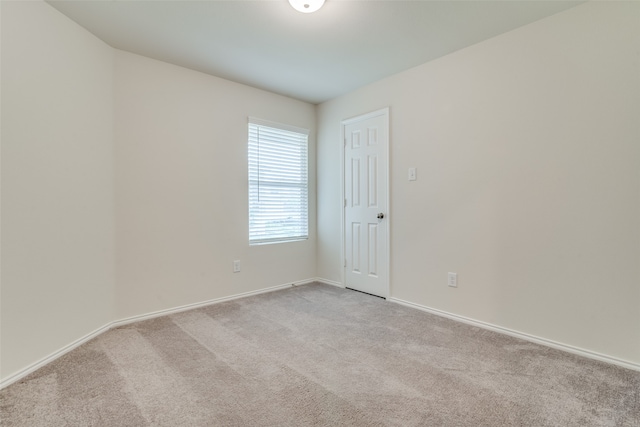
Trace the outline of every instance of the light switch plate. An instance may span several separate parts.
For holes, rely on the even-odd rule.
[[[409,181],[413,181],[417,180],[417,171],[415,167],[411,167],[408,171],[408,179]]]

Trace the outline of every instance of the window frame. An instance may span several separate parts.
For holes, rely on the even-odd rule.
[[[247,127],[248,207],[248,240],[250,246],[291,242],[309,240],[309,235],[309,134],[309,130],[293,126],[252,117],[249,117]],[[254,221],[256,217],[274,215],[278,213],[277,208],[270,212],[266,209],[261,212],[257,211],[260,205],[256,206],[255,197],[260,197],[260,191],[261,183],[265,183],[265,187],[277,193],[277,189],[293,192],[297,189],[304,198],[300,203],[299,208],[291,211],[296,215],[292,231],[297,229],[298,232],[285,233],[283,226],[274,233],[275,237],[270,237],[265,230],[267,226],[264,221],[261,227],[256,226]],[[270,145],[272,150],[275,143],[281,143],[283,148],[290,148],[297,143],[300,150],[301,160],[299,164],[300,170],[300,184],[291,180],[291,176],[282,178],[278,181],[261,179],[261,171],[267,169],[260,169],[260,128],[264,128],[271,137],[263,143],[263,147]],[[282,132],[282,137],[287,140],[274,141],[273,138],[278,132]],[[290,161],[295,160],[296,156],[285,157],[283,161]],[[277,201],[286,200],[286,197],[272,196]],[[300,140],[292,143],[295,138],[288,139],[294,135]],[[278,165],[273,161],[267,165],[273,167]],[[252,135],[257,132],[257,137]],[[264,158],[269,157],[268,153]]]

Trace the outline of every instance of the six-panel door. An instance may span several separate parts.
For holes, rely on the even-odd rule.
[[[345,282],[347,287],[387,298],[388,290],[387,242],[387,162],[388,144],[387,115],[378,115],[374,117],[350,120],[344,127],[345,143],[345,252],[346,263]]]

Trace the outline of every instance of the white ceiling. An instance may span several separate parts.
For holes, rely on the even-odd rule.
[[[385,77],[426,62],[582,3],[578,1],[520,0],[494,1],[424,0],[405,1],[327,0],[322,9],[313,14],[302,14],[291,8],[286,0],[235,1],[197,0],[155,1],[48,0],[51,5],[115,48],[146,56],[313,103],[320,103]]]

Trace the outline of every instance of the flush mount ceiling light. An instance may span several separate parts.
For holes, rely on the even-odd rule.
[[[324,4],[325,0],[289,0],[290,5],[295,9],[300,12],[307,13],[311,13],[316,11],[320,9]]]

